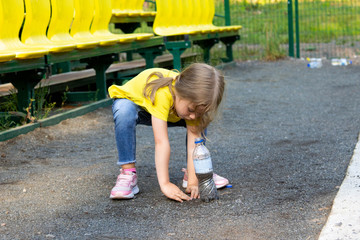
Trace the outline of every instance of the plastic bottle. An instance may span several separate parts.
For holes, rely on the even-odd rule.
[[[306,65],[310,68],[321,68],[322,66],[322,59],[320,58],[310,58],[310,59],[308,58],[309,63]]]
[[[331,60],[331,64],[334,66],[339,66],[341,64],[340,59],[336,58],[332,59]]]
[[[340,58],[341,64],[341,66],[351,65],[352,63],[352,61],[350,60],[348,60],[344,58],[342,58],[341,60]]]
[[[336,58],[331,60],[331,64],[334,66],[346,66],[350,64],[352,64],[352,62],[350,59],[349,61],[345,58],[338,59]]]
[[[210,153],[204,144],[204,139],[200,138],[196,138],[195,143],[196,145],[193,154],[193,163],[194,161],[195,172],[199,182],[199,191],[201,200],[207,202],[214,200],[219,199],[216,186],[213,179],[213,170],[211,158]]]

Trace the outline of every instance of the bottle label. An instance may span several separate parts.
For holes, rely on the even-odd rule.
[[[211,158],[212,157],[209,157],[201,160],[197,159],[194,159],[194,163],[195,171],[196,173],[203,174],[208,173],[213,171],[212,163]]]

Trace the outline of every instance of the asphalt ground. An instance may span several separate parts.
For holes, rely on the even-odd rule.
[[[180,203],[167,199],[160,191],[155,172],[153,136],[151,127],[139,126],[137,133],[137,166],[140,192],[134,200],[110,201],[109,194],[118,173],[111,107],[104,108],[77,118],[66,120],[57,125],[38,129],[25,135],[0,143],[0,239],[226,239],[317,239],[329,215],[334,198],[343,180],[358,137],[360,121],[360,65],[336,67],[325,61],[321,69],[308,69],[304,60],[285,60],[276,62],[248,62],[224,69],[227,82],[227,91],[221,118],[209,127],[207,147],[211,150],[215,172],[229,179],[233,187],[220,190],[220,200],[205,204],[199,200]],[[181,168],[185,166],[185,128],[170,128],[169,133],[172,149],[170,164],[170,177],[172,182],[181,185],[182,175]]]

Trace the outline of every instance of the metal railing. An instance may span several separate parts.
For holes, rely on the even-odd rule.
[[[216,0],[216,6],[217,17],[228,10],[231,17],[225,24],[230,23],[234,25],[242,25],[244,29],[240,30],[241,39],[238,43],[234,45],[234,54],[235,58],[240,60],[255,59],[267,59],[276,58],[287,55],[297,57],[319,57],[332,58],[336,57],[353,58],[360,54],[360,0],[229,0]],[[219,18],[215,18],[215,25],[224,25],[224,19]],[[225,7],[228,3],[229,8]]]

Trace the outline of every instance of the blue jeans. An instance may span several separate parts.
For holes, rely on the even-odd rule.
[[[127,99],[115,99],[112,106],[113,115],[115,126],[115,133],[116,143],[118,151],[118,165],[122,165],[136,162],[136,124],[142,124],[151,126],[151,115],[142,108],[131,101]],[[179,126],[187,127],[184,120],[180,120],[179,122],[173,123],[168,122],[168,127]]]

